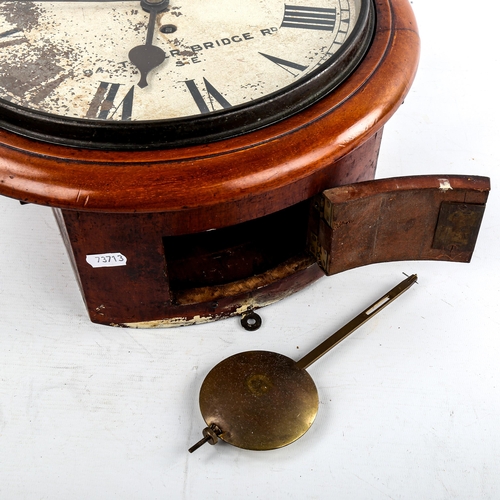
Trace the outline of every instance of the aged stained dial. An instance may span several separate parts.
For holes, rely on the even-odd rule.
[[[131,149],[149,147],[165,147],[206,142],[247,132],[291,115],[319,99],[342,81],[361,59],[371,40],[374,23],[371,0],[249,0],[237,3],[227,0],[142,0],[0,1],[0,94],[1,128],[54,143],[101,148]]]

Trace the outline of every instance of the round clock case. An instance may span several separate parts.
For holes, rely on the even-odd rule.
[[[415,75],[419,56],[419,40],[414,17],[407,0],[375,0],[375,26],[372,41],[361,62],[347,79],[319,101],[278,122],[259,129],[222,140],[186,146],[131,150],[95,149],[51,144],[0,129],[0,193],[27,202],[53,207],[70,254],[92,321],[113,325],[146,327],[179,325],[207,321],[248,311],[270,303],[302,288],[326,273],[314,248],[315,197],[329,188],[373,179],[384,124],[403,102]]]

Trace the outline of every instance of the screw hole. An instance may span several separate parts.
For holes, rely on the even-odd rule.
[[[166,34],[171,34],[177,31],[177,27],[176,26],[171,24],[166,24],[168,25],[162,25],[160,28],[160,32]]]

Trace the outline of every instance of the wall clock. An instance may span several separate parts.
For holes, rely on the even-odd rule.
[[[53,207],[77,274],[91,320],[103,324],[140,327],[190,324],[248,312],[293,293],[322,276],[372,262],[401,259],[470,260],[489,189],[489,180],[483,177],[427,176],[373,181],[383,126],[404,100],[416,72],[419,44],[415,20],[406,0],[337,0],[251,1],[239,6],[222,0],[212,2],[167,0],[117,1],[38,1],[0,1],[0,39],[4,56],[0,72],[0,193],[27,202]]]

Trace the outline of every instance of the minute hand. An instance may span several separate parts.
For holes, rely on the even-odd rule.
[[[141,88],[148,86],[147,77],[150,71],[164,62],[166,55],[164,51],[159,47],[153,45],[153,38],[155,30],[156,18],[159,13],[164,11],[168,8],[169,0],[141,0],[141,7],[150,13],[148,27],[145,44],[137,46],[130,50],[129,55],[129,61],[138,68],[141,74],[141,78],[138,85]]]

